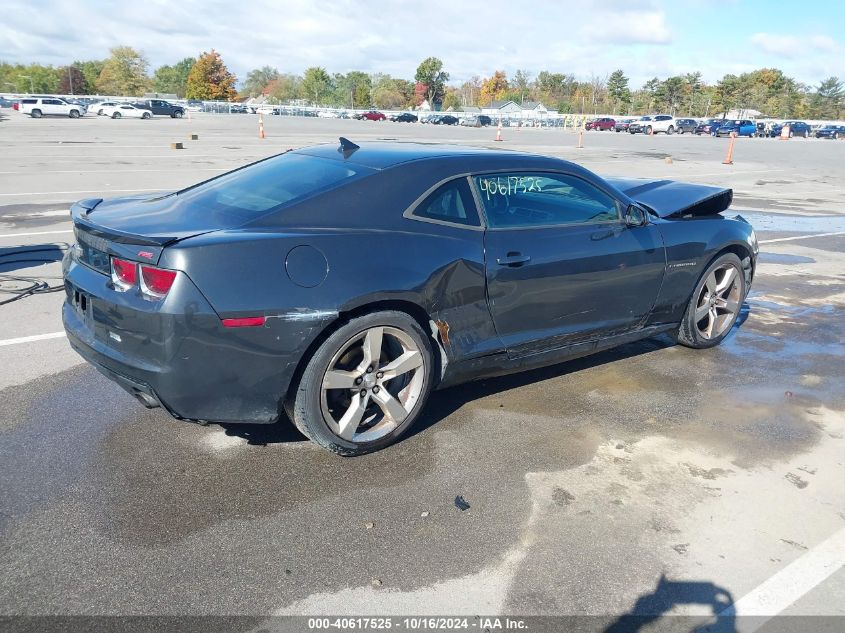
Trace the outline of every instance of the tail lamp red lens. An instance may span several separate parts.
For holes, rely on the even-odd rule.
[[[137,285],[137,264],[133,262],[117,258],[111,258],[112,268],[112,278],[114,283],[122,289],[127,289]]]
[[[167,295],[175,280],[177,272],[114,257],[110,260],[112,264],[112,280],[116,288],[124,291],[138,286],[144,296],[154,299],[160,299]]]
[[[163,297],[168,293],[174,282],[178,272],[141,264],[140,266],[142,278],[142,289],[145,293],[159,298]]]

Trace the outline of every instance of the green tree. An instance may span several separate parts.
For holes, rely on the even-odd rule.
[[[688,106],[687,116],[692,116],[695,105],[696,97],[697,93],[702,89],[701,72],[695,72],[693,73],[688,73],[683,76],[684,82],[684,91]]]
[[[513,100],[520,104],[525,101],[526,96],[529,96],[531,79],[529,71],[525,70],[517,70],[514,75],[510,85],[511,90],[519,95],[519,97]]]
[[[820,118],[837,118],[843,106],[843,98],[845,95],[845,87],[842,82],[836,77],[829,77],[820,83],[810,100],[810,108],[813,116]]]
[[[355,108],[363,108],[370,107],[372,100],[371,94],[372,90],[372,78],[367,74],[360,71],[351,71],[347,75],[337,74],[334,76],[333,83],[334,88],[333,92],[334,100],[333,105]]]
[[[303,79],[297,75],[289,74],[282,74],[276,79],[269,82],[265,88],[272,103],[284,103],[297,98],[300,93],[300,85]]]
[[[180,98],[184,98],[186,94],[188,77],[192,69],[196,62],[196,58],[188,57],[171,66],[167,65],[159,67],[155,72],[153,78],[153,88],[155,92],[160,93],[175,94]]]
[[[433,108],[435,103],[441,103],[445,95],[445,89],[446,83],[449,79],[449,74],[443,70],[443,62],[439,59],[435,57],[429,57],[422,61],[417,68],[415,75],[415,80],[424,86],[424,97]]]
[[[655,102],[659,104],[659,109],[666,111],[670,114],[674,115],[680,104],[684,91],[684,79],[679,76],[674,76],[668,78],[657,87],[654,94]]]
[[[413,101],[414,91],[414,83],[410,81],[391,77],[386,74],[375,74],[371,76],[372,87],[371,94],[372,103],[376,108],[391,109],[399,109],[407,107],[411,105]]]
[[[321,67],[309,67],[305,72],[300,87],[300,92],[303,97],[311,102],[315,105],[321,105],[326,103],[332,91],[332,83],[331,78],[325,69]]]
[[[99,93],[108,95],[141,96],[150,86],[150,80],[147,75],[148,61],[144,55],[127,46],[111,48],[110,56],[105,62],[96,83],[96,87]]]
[[[79,69],[82,73],[86,83],[90,91],[96,90],[96,84],[105,63],[105,60],[95,60],[81,61],[77,60],[70,65]]]
[[[623,70],[619,69],[613,72],[609,77],[607,83],[607,91],[611,101],[612,110],[622,112],[622,106],[630,104],[631,100],[631,92],[629,88],[629,80],[625,75]]]
[[[248,72],[242,87],[241,93],[251,97],[259,96],[271,83],[279,79],[281,75],[277,69],[269,66],[262,67]]]
[[[212,48],[210,52],[203,52],[199,57],[190,72],[187,81],[186,97],[190,99],[230,101],[237,97],[235,86],[237,80],[235,75],[229,72],[220,55],[216,50]]]

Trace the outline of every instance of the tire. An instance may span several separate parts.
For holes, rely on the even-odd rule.
[[[114,112],[111,118],[116,119],[118,119],[122,117],[121,113],[119,112]]]
[[[320,446],[341,456],[357,456],[382,449],[397,441],[412,425],[425,405],[432,385],[434,358],[429,337],[414,319],[406,313],[395,311],[382,311],[368,314],[351,320],[330,334],[309,360],[294,391],[285,406],[289,416],[300,432]],[[379,368],[385,368],[400,355],[408,355],[412,351],[420,355],[414,360],[421,364],[391,379],[381,380]],[[362,371],[367,359],[364,350],[366,342],[379,340],[373,333],[382,332],[379,353],[380,360],[373,371]],[[398,421],[383,412],[392,406],[379,404],[378,399],[386,397],[406,415]],[[330,371],[344,379],[343,387],[324,388]],[[355,421],[343,428],[343,418],[360,411]],[[365,398],[363,407],[354,408],[359,398]]]
[[[172,114],[172,118],[182,118],[183,116],[183,112],[181,111],[177,111]]]
[[[832,136],[833,141],[838,139],[838,133],[834,132]]]
[[[809,137],[809,132],[807,131],[805,131],[803,135],[805,139]]]
[[[674,127],[670,125],[667,129],[666,133],[668,134],[666,135],[672,135],[674,132],[675,131]]]
[[[79,118],[80,118],[80,112],[77,110],[71,110],[69,113],[69,117],[74,119]]]
[[[739,257],[733,253],[725,253],[714,260],[700,277],[692,294],[678,331],[677,337],[679,343],[690,348],[703,349],[716,346],[729,334],[737,319],[747,292],[745,275]],[[729,285],[714,294],[708,284],[712,287],[715,281],[715,289],[727,281],[731,270],[733,271]]]
[[[150,119],[151,117],[152,116],[148,113],[143,113],[142,115],[142,119]]]
[[[789,134],[789,138],[793,138],[794,136],[794,132],[790,130]]]
[[[41,118],[43,115],[41,111],[37,109],[31,111],[30,116],[33,118]]]
[[[652,126],[647,126],[649,127],[645,128],[644,133],[647,135],[651,135],[653,134],[653,130]]]

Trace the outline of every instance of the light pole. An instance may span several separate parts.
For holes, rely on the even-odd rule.
[[[34,87],[33,78],[30,76],[23,75],[19,75],[20,78],[29,79],[30,83],[30,91],[32,95],[34,92]]]

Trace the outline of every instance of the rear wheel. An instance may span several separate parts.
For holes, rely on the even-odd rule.
[[[69,113],[69,117],[72,118],[79,118],[80,116],[80,114],[78,110],[71,110]]]
[[[43,113],[39,110],[36,109],[31,111],[31,117],[34,118],[41,118]]]
[[[173,118],[182,118],[183,114],[183,112],[181,111],[177,111],[172,114]]]
[[[746,291],[745,278],[740,260],[734,253],[726,253],[715,260],[703,274],[693,293],[678,331],[678,341],[683,345],[694,348],[707,348],[717,346],[727,335],[737,320]]]
[[[142,115],[142,119],[150,119],[151,117],[150,113],[143,113]]]
[[[675,130],[673,126],[670,125],[667,130],[667,134],[670,135],[672,135],[673,134]]]
[[[122,116],[120,112],[116,112],[112,114],[112,118],[114,119],[118,119]]]
[[[644,131],[645,134],[650,135],[653,133],[653,128],[650,126],[648,126]]]
[[[431,388],[433,356],[428,336],[414,319],[402,312],[385,311],[370,314],[351,320],[328,337],[308,362],[293,396],[286,404],[289,415],[299,430],[310,439],[328,450],[344,456],[355,456],[378,450],[392,444],[411,426],[423,407]]]

